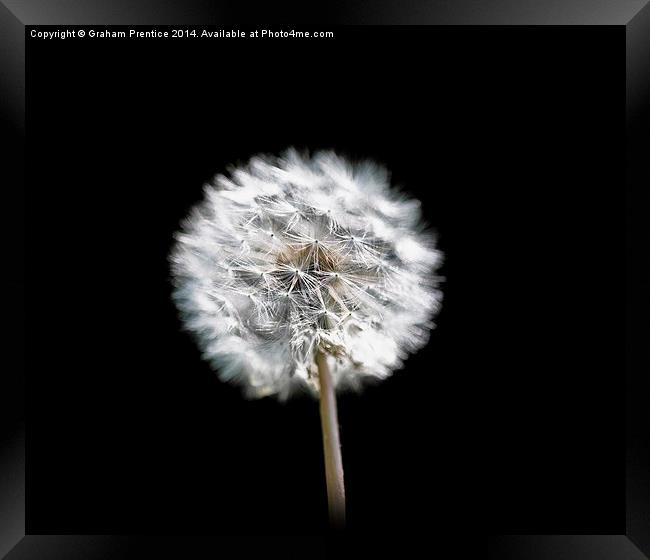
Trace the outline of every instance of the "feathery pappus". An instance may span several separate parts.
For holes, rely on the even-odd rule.
[[[331,151],[319,151],[310,156],[291,149],[278,156],[255,155],[245,166],[231,168],[229,175],[219,175],[204,188],[205,196],[183,223],[171,254],[174,299],[187,330],[194,333],[205,359],[211,363],[223,380],[241,383],[251,398],[273,394],[285,399],[296,388],[309,388],[317,395],[319,388],[315,357],[317,350],[326,354],[336,388],[359,387],[363,380],[385,378],[402,365],[404,359],[426,343],[442,298],[435,272],[443,259],[432,234],[422,225],[420,202],[391,188],[387,169],[371,161],[353,163]]]

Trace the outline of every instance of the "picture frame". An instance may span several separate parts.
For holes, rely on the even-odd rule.
[[[650,454],[649,435],[647,322],[648,310],[646,257],[648,250],[647,221],[649,172],[646,155],[650,152],[650,6],[645,2],[620,1],[586,7],[577,2],[564,2],[560,10],[554,2],[490,2],[478,13],[472,2],[440,3],[417,2],[417,8],[408,13],[387,2],[378,2],[368,14],[360,7],[328,7],[320,24],[425,25],[499,26],[506,25],[539,26],[576,25],[625,27],[625,58],[626,94],[626,170],[626,212],[626,246],[620,250],[625,259],[625,355],[626,389],[626,505],[625,534],[610,535],[546,534],[488,535],[488,556],[497,559],[625,559],[639,560],[650,555]],[[9,365],[2,377],[10,403],[5,411],[0,486],[0,556],[10,560],[61,557],[90,559],[104,557],[142,557],[155,551],[192,557],[208,550],[219,550],[226,542],[253,555],[268,551],[280,555],[290,541],[329,552],[330,542],[326,536],[276,537],[259,542],[233,537],[90,535],[25,535],[25,510],[31,491],[25,484],[25,437],[25,418],[31,411],[24,406],[24,395],[30,381],[25,376],[25,325],[33,319],[27,312],[24,272],[15,275],[7,284],[7,304],[14,329],[8,351]],[[230,2],[208,8],[202,2],[185,2],[181,5],[152,2],[139,6],[87,2],[73,9],[67,2],[29,2],[0,4],[0,64],[3,74],[3,115],[9,139],[1,183],[15,186],[5,191],[6,208],[10,210],[8,256],[22,272],[30,253],[24,250],[24,229],[29,228],[29,209],[24,207],[25,152],[29,147],[29,138],[25,136],[25,97],[26,31],[48,25],[69,27],[127,25],[215,26],[228,27],[258,17],[247,13],[245,8]],[[284,20],[285,15],[274,11],[271,19]],[[291,15],[308,17],[299,9]]]

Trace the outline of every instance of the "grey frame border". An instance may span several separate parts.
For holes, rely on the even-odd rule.
[[[347,5],[331,2],[323,5],[318,18],[292,6],[291,11],[277,7],[268,13],[255,14],[245,2],[220,2],[151,0],[139,4],[128,0],[105,2],[94,0],[78,3],[67,0],[1,0],[0,5],[0,114],[9,142],[9,153],[0,169],[0,183],[10,187],[6,208],[16,209],[10,239],[19,241],[11,258],[20,265],[21,272],[3,287],[16,296],[9,306],[10,324],[16,326],[8,352],[9,365],[1,379],[18,403],[10,412],[0,453],[0,557],[10,560],[59,558],[82,559],[128,557],[137,553],[143,557],[155,547],[176,548],[180,557],[193,557],[186,548],[197,546],[195,537],[158,537],[25,535],[25,459],[23,354],[24,342],[23,212],[25,133],[25,25],[142,24],[212,24],[216,25],[301,23],[340,24],[513,25],[622,25],[626,27],[627,216],[626,249],[626,336],[627,414],[626,535],[500,535],[489,538],[489,558],[528,560],[630,559],[641,560],[650,555],[650,410],[646,378],[650,363],[647,345],[649,307],[647,271],[641,262],[650,253],[644,211],[649,209],[650,168],[647,160],[650,153],[650,4],[645,0],[580,1],[576,0],[485,0],[478,10],[476,1],[414,0],[408,10],[400,9],[398,1],[378,0],[365,9],[361,4]],[[281,541],[266,538],[264,547],[280,549]],[[233,545],[241,547],[241,539],[233,539]],[[203,546],[212,541],[202,537]]]

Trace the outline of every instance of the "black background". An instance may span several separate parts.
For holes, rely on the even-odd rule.
[[[445,254],[445,302],[429,345],[392,378],[360,395],[341,396],[340,417],[351,530],[463,530],[477,526],[496,533],[620,533],[624,531],[623,342],[622,264],[624,87],[622,28],[455,28],[417,29],[339,29],[335,40],[27,41],[28,242],[27,533],[315,533],[327,527],[318,409],[307,397],[284,403],[242,400],[238,390],[217,381],[180,325],[171,302],[167,255],[180,220],[202,195],[202,184],[215,173],[258,152],[276,152],[288,146],[337,149],[352,157],[375,157],[392,169],[394,181],[423,200],[427,219],[437,230]]]

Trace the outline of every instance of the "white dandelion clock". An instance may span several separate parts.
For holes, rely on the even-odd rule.
[[[390,187],[387,170],[371,162],[354,165],[332,152],[317,152],[310,158],[291,149],[279,157],[254,156],[246,166],[232,169],[228,177],[220,175],[205,190],[205,198],[184,222],[171,256],[175,287],[173,296],[188,330],[194,333],[205,358],[213,365],[222,379],[241,384],[250,397],[276,395],[283,399],[299,388],[320,394],[331,522],[340,525],[344,517],[343,480],[334,394],[336,388],[359,387],[364,380],[383,379],[402,366],[405,357],[425,345],[442,297],[435,272],[442,259],[433,237],[421,224],[419,200],[409,199]]]

